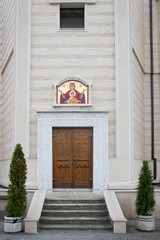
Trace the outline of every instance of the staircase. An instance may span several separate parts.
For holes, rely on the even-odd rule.
[[[105,230],[113,227],[112,226],[110,220],[105,202],[103,198],[97,199],[50,199],[46,198],[43,208],[43,209],[39,223],[39,228],[42,229],[58,229],[62,230],[63,229],[67,229],[72,230],[70,229],[81,230],[88,230],[90,229]]]

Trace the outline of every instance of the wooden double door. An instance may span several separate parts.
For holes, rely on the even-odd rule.
[[[92,183],[93,161],[93,129],[91,128],[53,128],[53,188],[92,188]]]

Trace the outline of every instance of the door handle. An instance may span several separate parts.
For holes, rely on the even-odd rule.
[[[73,156],[73,168],[75,166],[75,162],[76,162],[75,158]]]

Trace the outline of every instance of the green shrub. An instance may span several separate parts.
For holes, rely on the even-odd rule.
[[[139,178],[139,182],[137,195],[136,202],[136,211],[137,215],[142,215],[144,216],[151,215],[151,214],[154,209],[155,204],[154,187],[152,186],[153,176],[152,178],[152,173],[148,165],[148,161],[143,161],[143,165],[140,172]]]
[[[27,169],[26,162],[22,148],[20,144],[17,144],[13,153],[12,160],[10,166],[9,176],[10,182],[8,189],[8,202],[6,208],[6,210],[7,216],[12,217],[20,217],[24,215],[26,211],[27,201],[27,195],[25,187],[25,184],[27,176]]]

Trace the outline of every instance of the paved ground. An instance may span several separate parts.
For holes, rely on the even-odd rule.
[[[0,240],[160,240],[160,220],[156,221],[156,231],[147,233],[145,232],[140,232],[136,230],[135,221],[131,220],[129,220],[127,224],[127,234],[113,234],[112,231],[82,231],[72,230],[74,231],[65,230],[67,231],[40,231],[36,234],[24,234],[24,232],[23,232],[16,234],[7,234],[3,232],[3,221],[0,221]]]

